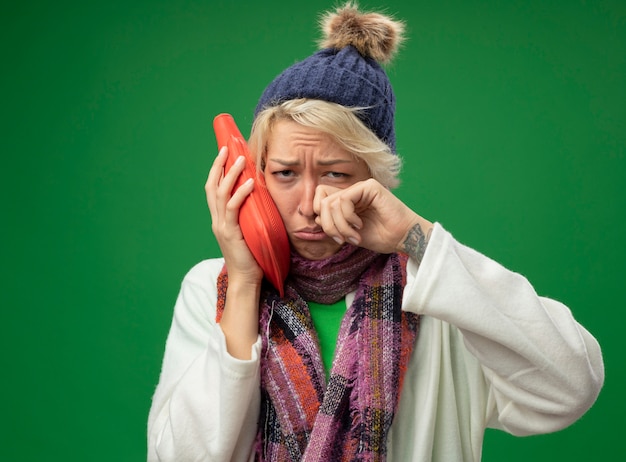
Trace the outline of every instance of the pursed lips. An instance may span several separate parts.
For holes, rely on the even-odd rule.
[[[315,241],[316,240],[322,240],[328,237],[323,231],[321,227],[317,226],[318,227],[310,227],[302,228],[294,232],[293,235],[299,239]]]

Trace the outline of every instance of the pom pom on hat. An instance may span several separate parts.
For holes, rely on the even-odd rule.
[[[349,2],[343,7],[334,12],[325,13],[320,22],[320,26],[325,36],[319,43],[321,48],[330,48],[339,49],[352,45],[363,56],[369,57],[381,63],[387,63],[393,58],[404,38],[404,23],[397,21],[378,13],[361,13],[354,3]]]
[[[387,63],[392,59],[403,39],[404,24],[381,14],[360,12],[352,1],[335,11],[326,13],[319,22],[325,36],[319,43],[322,49],[311,56],[287,68],[270,83],[263,93],[256,107],[255,115],[265,108],[290,100],[300,98],[320,99],[350,107],[364,108],[359,114],[362,121],[395,153],[395,131],[394,126],[395,98],[389,79],[379,63]]]

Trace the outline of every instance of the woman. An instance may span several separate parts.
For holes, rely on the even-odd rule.
[[[263,281],[263,274],[244,241],[238,223],[239,208],[256,185],[251,180],[235,190],[234,185],[244,166],[240,160],[224,175],[225,148],[217,155],[205,185],[214,231],[224,258],[203,261],[190,271],[183,282],[167,344],[161,376],[149,417],[148,460],[283,461],[389,460],[394,461],[479,461],[484,429],[492,426],[520,436],[555,431],[575,422],[594,402],[603,382],[603,362],[598,344],[560,302],[537,296],[527,280],[455,241],[449,232],[418,215],[392,194],[399,170],[393,123],[395,105],[390,83],[379,63],[390,59],[402,39],[402,24],[385,16],[361,13],[351,3],[324,18],[326,37],[319,52],[285,70],[267,88],[259,101],[249,142],[287,230],[292,250],[284,298]]]

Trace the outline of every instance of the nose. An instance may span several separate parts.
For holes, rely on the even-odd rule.
[[[308,181],[302,186],[304,186],[298,205],[297,210],[298,214],[304,217],[309,218],[315,218],[316,214],[314,210],[313,204],[317,185],[312,181]]]

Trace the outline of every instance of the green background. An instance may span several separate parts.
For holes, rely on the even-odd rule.
[[[332,1],[302,2],[271,0],[251,2],[98,0],[90,2],[6,2],[1,10],[2,84],[1,250],[2,274],[2,422],[0,459],[10,461],[136,461],[145,460],[145,425],[179,285],[186,271],[200,259],[218,255],[202,188],[216,150],[210,122],[216,113],[231,112],[247,134],[253,108],[262,89],[281,69],[315,51],[317,13],[333,5]],[[626,195],[626,4],[623,0],[499,1],[385,1],[385,8],[408,22],[408,42],[388,70],[398,97],[397,126],[398,148],[406,163],[398,195],[423,216],[441,222],[460,240],[527,276],[541,293],[564,301],[604,347],[607,382],[595,406],[576,425],[555,434],[520,439],[490,430],[485,439],[484,461],[624,460],[625,381],[624,346]],[[379,7],[378,3],[362,1],[363,7]]]

